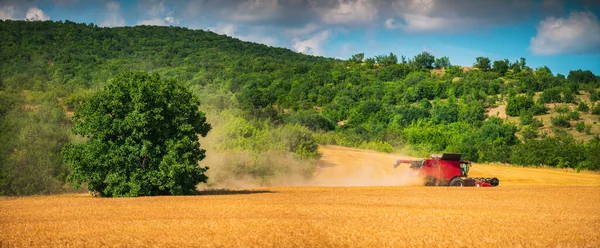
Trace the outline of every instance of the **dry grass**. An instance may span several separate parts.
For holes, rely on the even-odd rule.
[[[212,195],[187,197],[159,197],[112,199],[93,198],[81,195],[66,195],[47,197],[36,197],[1,200],[0,228],[2,244],[23,247],[56,246],[92,247],[103,246],[122,246],[187,247],[191,246],[284,247],[406,247],[410,246],[429,247],[499,246],[504,247],[554,247],[558,246],[599,247],[600,201],[599,187],[526,187],[474,188],[372,187],[309,187],[269,188],[269,193]]]
[[[505,166],[475,165],[472,174],[483,176],[488,174],[500,177],[501,186],[494,188],[461,188],[406,186],[336,187],[279,187],[239,190],[214,190],[200,196],[123,198],[111,199],[91,197],[87,195],[63,195],[42,197],[0,198],[0,246],[33,247],[96,247],[100,246],[169,247],[399,247],[463,247],[467,246],[520,247],[600,247],[600,175],[596,173],[577,174],[558,170],[515,168]],[[370,171],[373,177],[383,176],[398,156],[373,152],[335,147],[323,147],[322,169],[316,177],[317,181],[336,176],[335,170],[341,171],[340,179],[354,174],[352,168],[379,167]]]

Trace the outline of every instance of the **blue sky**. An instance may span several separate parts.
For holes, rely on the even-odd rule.
[[[169,25],[208,30],[246,40],[281,47],[308,54],[340,58],[347,58],[356,53],[364,53],[368,57],[392,52],[399,56],[412,57],[422,51],[428,51],[437,57],[448,56],[452,64],[470,66],[478,56],[485,56],[493,60],[508,59],[512,62],[523,56],[530,67],[547,66],[555,73],[567,75],[570,70],[577,69],[590,70],[600,75],[600,1],[596,0],[362,0],[184,0],[177,1],[149,0],[125,1],[105,0],[0,0],[0,19],[57,20],[92,23],[105,27],[144,25]]]

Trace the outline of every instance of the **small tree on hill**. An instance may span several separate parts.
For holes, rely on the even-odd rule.
[[[87,183],[88,189],[103,196],[175,195],[195,193],[197,183],[206,182],[208,178],[204,174],[207,168],[199,167],[197,162],[205,157],[205,151],[200,148],[198,135],[205,136],[211,128],[202,112],[198,111],[199,101],[181,84],[171,80],[162,79],[156,74],[151,76],[145,73],[135,72],[123,72],[108,82],[101,91],[92,96],[75,111],[73,133],[87,137],[87,142],[66,145],[63,152],[65,162],[71,165],[73,171],[69,178],[77,185]]]
[[[486,70],[490,69],[490,66],[491,62],[489,58],[485,57],[477,57],[476,59],[476,63],[472,66],[481,70]]]
[[[435,57],[431,54],[428,52],[424,51],[414,57],[414,62],[415,66],[421,68],[425,68],[429,69],[433,68],[433,64],[435,61]]]

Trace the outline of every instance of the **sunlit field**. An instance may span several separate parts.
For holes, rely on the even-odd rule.
[[[0,234],[1,246],[31,247],[45,246],[80,247],[121,246],[188,247],[192,246],[285,247],[484,247],[600,247],[600,175],[593,173],[575,173],[556,170],[517,168],[502,166],[474,165],[472,176],[494,175],[500,178],[500,186],[493,188],[466,188],[407,186],[375,186],[374,181],[364,182],[373,186],[318,186],[274,187],[205,191],[199,196],[124,198],[98,198],[87,195],[64,195],[0,199]],[[397,156],[335,147],[323,147],[322,168],[315,181],[324,182],[327,175],[333,177],[335,167],[352,175],[350,167],[366,167],[363,162],[372,161],[387,165],[371,170],[383,173]],[[352,158],[350,163],[342,158]]]

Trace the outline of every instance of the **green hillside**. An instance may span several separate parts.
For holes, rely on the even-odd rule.
[[[318,158],[317,144],[335,144],[391,152],[400,149],[422,155],[434,152],[461,152],[465,159],[482,162],[499,162],[530,166],[542,165],[596,170],[600,168],[600,124],[600,78],[589,71],[573,69],[568,75],[553,74],[548,67],[529,68],[525,59],[514,62],[472,58],[476,68],[453,67],[449,57],[437,58],[426,52],[408,58],[392,54],[366,58],[360,53],[345,61],[305,55],[285,49],[247,42],[205,31],[174,27],[143,26],[112,28],[101,28],[94,25],[63,22],[0,21],[0,150],[0,194],[14,195],[61,192],[71,170],[62,161],[61,150],[66,143],[84,140],[68,132],[72,125],[69,117],[87,97],[100,89],[106,81],[124,70],[144,71],[182,82],[200,98],[203,110],[214,128],[202,147],[228,156],[224,169],[210,180],[217,181],[233,177],[251,176],[266,184],[277,175],[299,170],[310,176],[313,161]],[[295,158],[299,163],[287,163],[261,155],[273,153]]]

